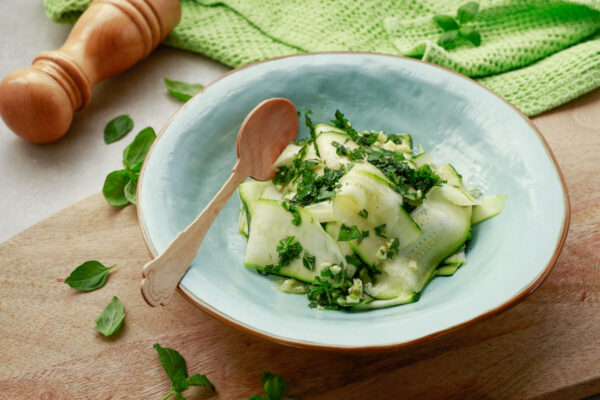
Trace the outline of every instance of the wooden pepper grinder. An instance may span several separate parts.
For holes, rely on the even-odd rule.
[[[124,71],[148,55],[168,34],[179,22],[181,11],[179,0],[94,0],[73,27],[65,43],[60,49],[41,53],[35,58],[32,67],[11,72],[0,84],[0,115],[9,128],[26,140],[37,143],[45,143],[55,141],[64,135],[70,126],[74,112],[85,108],[89,103],[93,86],[101,80]]]

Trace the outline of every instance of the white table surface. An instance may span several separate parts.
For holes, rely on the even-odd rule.
[[[152,126],[157,132],[182,103],[168,96],[162,81],[163,77],[190,82],[207,84],[229,70],[226,66],[196,54],[160,46],[149,57],[122,74],[99,83],[94,89],[91,102],[85,110],[76,113],[70,131],[57,142],[45,145],[31,144],[14,135],[0,119],[0,243],[32,225],[73,203],[101,190],[106,175],[111,171],[121,169],[122,149],[130,143],[137,132],[147,126]],[[71,26],[54,24],[44,15],[43,0],[0,0],[0,78],[16,69],[28,67],[39,52],[59,48],[67,36]],[[125,112],[134,120],[134,130],[125,138],[109,146],[103,142],[103,129],[110,119]]]

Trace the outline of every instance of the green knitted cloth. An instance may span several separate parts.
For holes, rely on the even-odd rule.
[[[474,78],[511,102],[528,115],[534,115],[564,103],[600,85],[600,0],[481,0],[479,13],[471,24],[481,32],[482,44],[477,47],[461,39],[447,50],[435,44],[443,30],[431,19],[434,14],[455,15],[457,8],[468,0],[181,0],[182,20],[166,40],[168,45],[204,54],[234,68],[258,60],[296,53],[346,50],[407,55],[438,64]],[[56,22],[73,23],[92,0],[45,0],[45,8],[49,17]]]

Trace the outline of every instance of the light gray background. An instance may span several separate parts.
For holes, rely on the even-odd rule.
[[[76,113],[70,130],[60,141],[46,145],[31,144],[14,135],[0,119],[0,243],[39,221],[73,203],[101,190],[106,174],[121,167],[122,149],[131,142],[137,132],[147,126],[151,126],[158,132],[162,126],[182,104],[168,95],[162,81],[163,77],[206,85],[230,69],[225,66],[200,55],[160,46],[149,57],[124,73],[100,83],[94,89],[91,102],[85,110]],[[54,24],[46,16],[43,9],[43,0],[0,0],[0,79],[15,69],[27,68],[39,52],[58,48],[62,45],[70,30],[70,26]],[[120,141],[107,146],[103,140],[103,129],[107,122],[114,117],[124,113],[129,114],[134,121],[134,130]]]

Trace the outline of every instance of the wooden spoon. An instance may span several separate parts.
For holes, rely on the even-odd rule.
[[[237,161],[230,176],[221,189],[192,223],[175,237],[162,254],[145,265],[142,272],[141,291],[146,302],[151,306],[164,305],[169,303],[179,283],[195,256],[207,232],[221,210],[238,186],[249,177],[262,181],[272,179],[275,172],[272,165],[287,145],[296,138],[298,127],[296,108],[289,100],[281,98],[273,98],[264,101],[254,108],[245,119],[238,133],[237,142]]]

